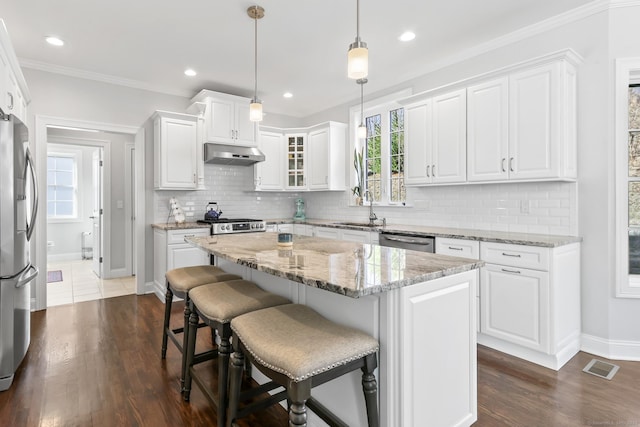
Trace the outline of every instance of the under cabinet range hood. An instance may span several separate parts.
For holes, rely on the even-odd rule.
[[[235,165],[251,165],[265,160],[265,156],[261,151],[254,147],[246,147],[230,145],[209,143],[204,143],[204,162],[212,164]]]

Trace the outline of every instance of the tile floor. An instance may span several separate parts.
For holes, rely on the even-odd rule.
[[[78,260],[75,261],[48,263],[48,271],[61,270],[63,281],[59,282],[47,283],[47,305],[48,307],[126,295],[135,294],[135,276],[104,280],[97,277],[92,269],[92,260]]]

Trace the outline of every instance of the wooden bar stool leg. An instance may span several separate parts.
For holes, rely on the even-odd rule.
[[[188,336],[190,329],[189,320],[192,309],[189,298],[188,291],[184,297],[184,301],[185,305],[184,312],[183,343],[182,350],[183,354],[182,361],[182,365],[180,382],[180,386],[181,390],[184,390],[184,386],[186,373],[190,366],[187,362],[187,357],[185,357],[186,351],[189,341],[188,342],[189,336]],[[196,326],[197,329],[197,323]]]
[[[218,350],[218,371],[219,375],[218,382],[218,406],[217,410],[218,414],[218,426],[221,427],[225,426],[226,411],[228,400],[227,390],[229,377],[229,361],[232,348],[230,342],[231,332],[230,323],[220,325],[221,330],[219,333],[221,341]]]
[[[306,401],[311,397],[311,380],[310,379],[299,382],[290,381],[287,387],[288,401],[292,401],[289,407],[289,426],[296,426],[307,427],[307,412]]]
[[[166,359],[167,346],[168,338],[168,329],[170,326],[170,317],[172,304],[173,294],[169,286],[169,283],[166,283],[167,287],[165,298],[165,305],[164,322],[162,342],[162,348],[161,355],[162,359]]]
[[[364,393],[365,402],[368,421],[368,427],[379,427],[379,421],[377,403],[377,382],[374,374],[377,364],[376,353],[366,356],[365,361],[365,365],[361,368],[363,373],[362,378],[362,385]]]
[[[197,312],[194,310],[190,310],[188,326],[187,348],[184,350],[186,355],[185,360],[186,369],[185,372],[183,390],[183,400],[189,401],[192,382],[191,373],[190,369],[193,363],[195,353],[196,341],[199,319]]]
[[[242,374],[245,362],[244,359],[244,355],[241,351],[237,350],[231,355],[229,378],[229,398],[227,422],[227,427],[232,427],[237,415],[238,411],[242,379]],[[236,344],[236,340],[234,340],[234,347]]]

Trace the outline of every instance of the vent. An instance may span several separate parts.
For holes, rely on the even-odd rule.
[[[585,372],[608,380],[612,379],[619,369],[619,366],[609,363],[601,361],[594,359],[592,359],[583,370]]]

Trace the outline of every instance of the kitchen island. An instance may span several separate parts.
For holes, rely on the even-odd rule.
[[[295,235],[292,247],[278,246],[276,233],[248,233],[200,237],[187,237],[186,241],[214,255],[215,263],[230,273],[238,274],[271,292],[285,296],[294,302],[308,305],[331,320],[363,330],[380,340],[379,368],[377,372],[381,426],[469,426],[477,419],[476,342],[476,296],[480,261],[372,245]],[[366,416],[361,392],[360,375],[355,372],[313,389],[313,395],[351,426],[366,426]],[[309,426],[320,426],[325,424],[310,412]],[[256,373],[258,382],[264,380]]]

